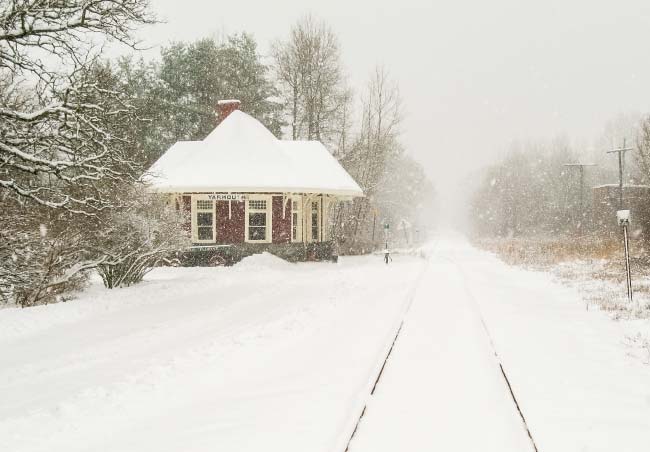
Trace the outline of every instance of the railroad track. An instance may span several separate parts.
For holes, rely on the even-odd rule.
[[[349,452],[351,444],[355,436],[367,409],[368,399],[373,396],[379,384],[385,368],[391,355],[395,345],[403,328],[405,320],[412,305],[423,278],[429,266],[429,261],[436,252],[439,241],[437,238],[433,243],[430,253],[426,258],[421,270],[410,289],[407,295],[404,306],[402,309],[397,327],[393,329],[394,333],[387,351],[382,357],[381,361],[381,366],[375,366],[379,368],[374,379],[369,378],[369,381],[373,381],[372,388],[366,398],[362,408],[356,419],[354,426],[345,444],[344,452]]]
[[[467,282],[468,277],[462,267],[457,262],[450,258],[446,257],[444,258],[455,265],[461,275],[463,288],[468,298],[472,303],[473,309],[479,320],[490,345],[494,357],[499,368],[505,384],[528,437],[532,448],[535,452],[539,452],[537,444],[514,391],[507,373],[497,349],[491,333],[480,308],[478,301],[471,290]]]
[[[472,306],[472,310],[479,320],[499,369],[502,378],[529,440],[533,452],[539,452],[536,442],[511,383],[488,326],[483,315],[478,302],[467,283],[467,275],[460,265],[454,260],[445,256],[439,256],[451,263],[457,268],[462,280],[462,286],[465,293]],[[436,253],[439,241],[435,240],[431,255],[427,257],[426,262],[410,290],[397,327],[387,350],[381,361],[381,366],[375,366],[380,369],[376,374],[370,392],[367,396],[345,445],[345,452],[350,452],[351,445],[366,412],[369,398],[373,396],[380,382],[381,378],[402,330],[406,319],[414,300],[423,277],[427,270],[429,261]]]

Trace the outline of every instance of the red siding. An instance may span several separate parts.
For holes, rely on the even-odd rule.
[[[236,244],[245,242],[245,202],[232,202],[231,215],[229,219],[229,210],[228,201],[216,201],[216,243],[221,244]],[[272,243],[291,243],[291,202],[286,202],[286,210],[284,218],[282,213],[283,201],[283,196],[272,196]],[[188,215],[185,227],[187,231],[191,231],[191,196],[183,196],[183,209]]]
[[[229,210],[228,201],[216,201],[216,226],[217,230],[216,235],[217,243],[224,244],[243,243],[245,236],[245,204],[243,201],[239,202],[232,201],[231,216],[229,220]]]
[[[185,216],[185,222],[183,228],[186,232],[191,233],[191,196],[182,196],[182,206]]]
[[[291,239],[291,202],[286,202],[286,210],[284,218],[282,213],[283,205],[283,196],[274,196],[272,204],[272,243],[290,243]]]

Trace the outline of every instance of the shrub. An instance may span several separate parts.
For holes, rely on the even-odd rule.
[[[116,212],[109,217],[110,227],[103,236],[103,251],[107,258],[98,265],[97,269],[107,289],[139,283],[151,269],[164,263],[170,263],[176,253],[189,245],[189,238],[183,227],[185,220],[183,212],[172,207],[164,195],[148,193],[141,189],[134,189],[130,194],[131,207],[124,211]]]
[[[67,293],[83,286],[86,279],[86,271],[96,265],[88,251],[84,246],[84,235],[70,228],[61,227],[60,217],[48,215],[32,203],[21,204],[5,199],[0,205],[4,220],[0,228],[0,302],[7,304],[17,304],[23,307],[45,304],[64,299]]]

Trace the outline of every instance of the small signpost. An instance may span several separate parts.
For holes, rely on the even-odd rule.
[[[623,143],[623,147],[606,152],[618,154],[619,180],[619,198],[617,216],[618,224],[623,228],[624,242],[625,259],[627,282],[627,291],[628,299],[631,303],[633,298],[629,251],[629,238],[628,229],[630,222],[630,211],[623,208],[624,198],[624,184],[623,180],[624,170],[624,157],[625,153],[633,150],[633,148],[626,147],[626,141],[624,138]]]
[[[384,257],[385,263],[388,264],[393,259],[390,257],[390,253],[388,243],[389,232],[390,226],[388,222],[387,221],[384,225],[385,242]]]
[[[625,260],[627,281],[627,290],[628,300],[632,303],[633,297],[631,275],[630,263],[629,250],[629,240],[628,229],[630,222],[630,210],[617,210],[617,216],[618,224],[623,228]]]

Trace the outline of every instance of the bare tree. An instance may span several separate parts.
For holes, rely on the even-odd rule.
[[[650,180],[650,115],[641,121],[640,128],[637,138],[637,147],[636,151],[637,161],[643,178],[646,182]]]
[[[273,54],[275,62],[275,69],[276,75],[283,86],[283,91],[290,109],[290,122],[292,133],[292,140],[297,140],[299,137],[299,124],[301,112],[302,90],[302,82],[300,66],[296,47],[290,42],[278,42],[273,45]]]
[[[99,60],[104,45],[110,41],[138,47],[132,33],[140,25],[154,22],[145,0],[14,0],[0,3],[0,207],[3,219],[0,223],[0,298],[7,302],[17,302],[24,306],[54,301],[84,281],[85,271],[108,259],[110,250],[95,248],[95,242],[106,226],[108,212],[120,207],[127,211],[129,199],[125,194],[140,176],[142,167],[127,138],[130,124],[137,114],[124,92]]]
[[[331,145],[330,141],[335,140],[337,120],[349,97],[346,87],[340,61],[340,49],[337,36],[328,25],[308,14],[292,27],[288,40],[275,43],[273,47],[276,74],[284,89],[285,99],[289,107],[290,121],[292,129],[292,139],[320,140]]]
[[[371,195],[375,190],[384,170],[387,159],[392,155],[400,152],[400,147],[398,143],[399,127],[402,120],[402,105],[398,85],[391,79],[387,70],[383,67],[376,67],[367,87],[363,100],[363,115],[359,151],[359,179],[367,195]]]
[[[585,206],[581,212],[578,208],[581,187],[572,173],[568,172],[565,163],[577,160],[577,154],[564,139],[557,139],[549,142],[536,142],[514,143],[502,160],[485,169],[477,178],[477,184],[471,204],[472,212],[471,219],[473,228],[478,235],[502,237],[558,235],[587,231],[582,218],[588,217]],[[575,221],[566,221],[570,217]]]
[[[110,204],[106,196],[116,184],[132,179],[139,168],[126,152],[124,139],[115,128],[107,126],[129,115],[132,110],[120,92],[100,86],[91,75],[103,43],[110,39],[135,47],[138,43],[131,37],[135,27],[155,20],[147,13],[147,0],[63,0],[55,2],[42,0],[16,0],[0,5],[0,76],[2,91],[0,110],[0,187],[48,208],[60,208],[79,213],[92,214]]]
[[[353,92],[351,89],[347,89],[341,96],[341,108],[338,110],[337,115],[334,119],[334,136],[333,155],[340,160],[344,159],[348,152],[351,144],[350,141],[353,125]]]
[[[385,206],[381,209],[377,201],[382,196],[381,192],[389,186],[387,171],[391,171],[390,162],[399,159],[403,151],[399,138],[402,115],[402,104],[397,83],[392,80],[385,67],[377,66],[373,72],[361,100],[361,113],[360,129],[355,141],[351,148],[342,159],[343,164],[359,183],[364,191],[365,198],[356,199],[352,206],[345,207],[343,212],[339,213],[335,227],[337,234],[352,238],[352,244],[358,240],[365,241],[372,235],[373,224],[376,226],[377,215],[380,220],[390,218],[389,207]]]

